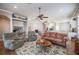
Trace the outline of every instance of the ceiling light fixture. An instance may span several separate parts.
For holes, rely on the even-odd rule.
[[[63,12],[63,9],[60,9],[59,12]]]
[[[18,6],[14,6],[15,10],[17,7]]]

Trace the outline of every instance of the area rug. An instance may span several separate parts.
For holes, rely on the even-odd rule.
[[[36,42],[35,41],[31,42],[25,42],[23,46],[15,50],[18,56],[19,55],[66,55],[65,51],[66,53],[66,49],[63,47],[56,45],[53,44],[51,48],[45,48],[47,49],[43,48],[45,49],[38,47],[40,46],[36,46]]]

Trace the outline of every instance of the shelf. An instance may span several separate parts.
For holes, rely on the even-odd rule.
[[[23,21],[23,22],[27,20],[25,20],[16,18],[12,18],[14,22],[15,21]]]

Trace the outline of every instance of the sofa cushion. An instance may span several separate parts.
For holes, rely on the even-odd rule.
[[[63,34],[57,33],[56,37],[59,39],[63,39],[64,38]]]
[[[62,40],[60,39],[55,39],[56,42],[62,42]]]
[[[45,32],[47,33],[44,33],[43,37],[49,37],[49,32]]]
[[[51,37],[56,38],[56,32],[50,32],[49,35]]]

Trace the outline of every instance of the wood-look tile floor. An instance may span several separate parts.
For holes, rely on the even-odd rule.
[[[6,49],[5,50],[4,45],[2,41],[0,41],[0,55],[16,55],[16,52],[11,50]]]

